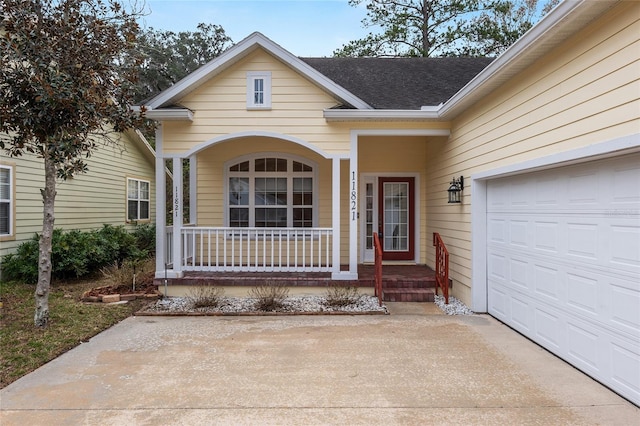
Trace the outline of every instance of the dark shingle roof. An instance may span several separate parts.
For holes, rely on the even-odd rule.
[[[399,109],[414,110],[424,106],[437,106],[450,98],[493,60],[493,58],[468,57],[468,58],[452,57],[444,58],[299,58],[303,61],[376,109]]]

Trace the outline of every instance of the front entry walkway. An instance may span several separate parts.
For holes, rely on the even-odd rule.
[[[398,315],[392,305],[388,316],[206,317],[131,317],[1,390],[0,425],[100,424],[153,425],[183,424],[198,425],[258,424],[262,425],[373,424],[413,424],[536,425],[543,424],[588,425],[596,424],[621,425],[638,424],[640,413],[634,406],[579,371],[488,316]]]

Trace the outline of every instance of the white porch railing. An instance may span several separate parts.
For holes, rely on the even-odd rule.
[[[333,230],[329,228],[253,228],[205,227],[187,226],[181,229],[182,253],[182,262],[181,269],[185,271],[287,272],[330,272],[332,267],[332,239]],[[173,231],[168,227],[167,242],[172,241],[169,233]]]

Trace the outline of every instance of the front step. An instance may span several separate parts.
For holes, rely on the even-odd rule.
[[[383,288],[383,300],[389,302],[434,302],[435,298],[435,288],[413,288]]]

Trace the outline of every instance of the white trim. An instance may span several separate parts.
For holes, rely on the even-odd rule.
[[[155,185],[156,194],[155,194],[156,208],[156,278],[163,278],[166,268],[165,260],[168,260],[166,250],[166,180],[166,176],[164,160],[162,156],[163,144],[163,138],[162,123],[157,126],[155,133],[155,143],[158,154],[155,161]]]
[[[332,163],[332,226],[333,230],[332,253],[332,260],[333,274],[339,274],[340,270],[341,238],[340,239],[341,215],[341,162],[339,158],[333,158]]]
[[[335,97],[348,104],[361,109],[373,109],[368,104],[331,80],[277,44],[258,32],[255,32],[224,52],[219,56],[190,74],[149,101],[147,107],[153,109],[172,104],[230,66],[260,47]]]
[[[327,109],[323,110],[323,115],[327,122],[354,121],[368,121],[391,120],[411,121],[416,120],[422,121],[429,120],[439,120],[438,106],[434,108],[426,107],[421,107],[425,109],[417,110],[390,110],[386,109],[370,110],[346,109]]]
[[[193,111],[185,108],[169,108],[165,109],[149,109],[144,113],[144,117],[149,119],[161,121],[193,121],[194,115]]]
[[[486,224],[487,217],[486,212],[487,181],[496,178],[542,170],[566,165],[586,162],[633,153],[640,152],[640,133],[629,135],[604,142],[527,161],[481,172],[471,175],[472,199],[471,207],[472,275],[472,309],[476,312],[487,312],[487,304],[486,247],[487,243],[486,236],[487,231]]]
[[[271,71],[248,71],[246,74],[246,94],[247,110],[270,110],[272,105],[271,100],[272,89],[271,76]],[[263,80],[263,103],[255,103],[255,80]]]
[[[151,182],[150,180],[126,176],[126,191],[125,222],[150,221],[151,219]],[[137,211],[137,218],[129,218],[129,200],[138,202]],[[130,198],[129,184],[131,180],[136,182],[138,197],[134,199]],[[140,217],[140,203],[146,201],[148,204],[147,218]],[[147,193],[148,197],[146,200],[140,197],[141,187],[141,183],[146,183],[148,187]]]
[[[197,156],[189,156],[189,224],[197,224],[197,181],[198,171],[197,166],[198,162],[197,160]]]
[[[185,157],[189,157],[198,153],[216,144],[227,141],[249,137],[264,137],[289,141],[304,147],[316,153],[324,158],[329,159],[336,156],[326,152],[314,145],[302,139],[284,134],[273,132],[254,130],[248,130],[219,136],[208,140],[183,153],[173,154]]]
[[[224,208],[223,221],[225,227],[229,227],[229,211],[230,207],[228,202],[229,186],[229,179],[232,173],[248,177],[250,182],[250,189],[253,185],[253,180],[257,173],[262,174],[269,175],[269,177],[286,177],[288,181],[296,177],[311,177],[313,180],[313,198],[312,202],[313,220],[312,227],[317,229],[319,221],[318,213],[319,201],[319,166],[315,161],[298,155],[280,152],[252,152],[254,153],[242,155],[226,161],[223,165],[223,204]],[[281,158],[286,159],[288,163],[287,172],[255,172],[255,170],[251,170],[247,172],[230,172],[229,169],[232,165],[245,161],[253,162],[257,158]],[[287,193],[288,203],[279,207],[287,207],[287,217],[288,219],[287,228],[294,228],[291,222],[293,218],[292,210],[293,206],[292,200],[293,188],[288,186]],[[255,227],[255,209],[260,206],[255,205],[253,201],[255,192],[251,190],[249,197],[251,201],[246,207],[249,209],[249,227]],[[292,161],[295,161],[312,167],[312,172],[294,172],[292,166]]]
[[[447,129],[355,129],[351,130],[351,136],[355,135],[356,137],[365,136],[442,136],[442,137],[450,135],[450,129],[446,128]]]
[[[0,169],[4,169],[8,170],[9,176],[9,189],[8,187],[9,198],[1,201],[4,203],[8,203],[8,228],[9,232],[5,234],[0,234],[0,238],[5,239],[14,239],[16,232],[16,201],[15,203],[16,191],[15,166],[12,162],[11,164],[0,164]]]
[[[182,276],[182,239],[183,215],[182,211],[183,195],[183,171],[182,158],[173,158],[173,242],[173,251],[172,256],[173,270],[178,276]]]
[[[349,273],[357,277],[358,273],[357,269],[358,261],[358,227],[359,221],[357,217],[359,175],[358,166],[358,131],[350,131],[350,162],[348,179],[349,185],[348,187],[349,201],[348,219],[349,223]],[[351,202],[355,202],[356,210],[356,216],[354,220],[351,210]],[[356,191],[351,191],[353,187]]]

